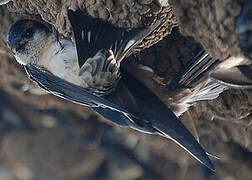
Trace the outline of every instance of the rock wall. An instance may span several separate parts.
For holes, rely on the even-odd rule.
[[[0,115],[0,179],[16,180],[51,179],[101,179],[150,179],[175,179],[182,180],[191,177],[195,179],[251,179],[252,145],[251,139],[252,133],[252,96],[250,91],[231,90],[224,93],[217,99],[209,102],[200,102],[181,118],[183,122],[199,139],[201,144],[210,152],[220,157],[222,160],[213,160],[217,170],[214,176],[210,173],[184,151],[172,142],[160,137],[147,135],[138,132],[109,125],[107,121],[93,113],[87,108],[79,106],[50,95],[36,95],[36,87],[26,76],[22,66],[18,65],[6,46],[6,34],[9,27],[15,20],[25,17],[43,20],[54,25],[66,36],[71,36],[71,29],[64,13],[68,7],[85,9],[89,7],[88,13],[96,17],[104,18],[116,25],[128,28],[140,27],[153,22],[158,16],[154,1],[142,0],[135,1],[125,0],[113,1],[77,0],[73,1],[65,0],[60,1],[52,0],[45,1],[25,0],[12,2],[5,6],[0,8],[0,21],[1,25],[0,32]],[[157,76],[164,81],[169,81],[187,61],[197,53],[200,47],[192,37],[183,37],[177,28],[173,28],[176,24],[175,17],[168,8],[160,9],[163,13],[168,9],[167,24],[172,23],[156,33],[160,34],[155,42],[162,40],[150,48],[143,50],[135,56],[131,56],[128,60],[140,62],[153,68]],[[139,15],[135,12],[136,20],[130,18],[134,12],[131,7],[133,2],[138,4],[137,8],[146,10],[147,14]],[[206,31],[209,37],[209,50],[215,45],[210,40],[220,36]],[[232,50],[218,52],[210,51],[216,56],[224,56]],[[189,30],[181,28],[180,31],[186,34]],[[108,10],[101,10],[101,2]],[[190,1],[185,1],[183,6],[187,6]],[[105,16],[106,12],[113,15]],[[143,44],[144,48],[149,46]],[[34,89],[32,94],[30,89]]]

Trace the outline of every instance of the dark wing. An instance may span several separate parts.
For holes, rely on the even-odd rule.
[[[52,94],[62,98],[73,102],[79,104],[93,108],[102,109],[106,109],[104,110],[108,112],[110,111],[114,111],[120,114],[129,115],[134,117],[137,118],[137,117],[119,106],[114,104],[103,98],[94,95],[88,91],[81,87],[73,84],[55,76],[46,72],[45,72],[30,64],[29,64],[25,66],[25,69],[30,79],[37,83],[39,86],[47,91]]]
[[[75,38],[77,50],[79,65],[81,67],[89,57],[93,57],[99,50],[104,49],[109,50],[107,49],[112,49],[115,56],[118,61],[121,61],[130,50],[137,45],[147,36],[153,31],[165,22],[164,18],[157,22],[153,25],[145,29],[137,29],[128,32],[124,29],[120,28],[114,26],[109,23],[97,18],[93,18],[90,16],[85,14],[79,10],[76,11],[68,10],[68,17],[71,23],[73,30]]]
[[[171,139],[187,151],[194,157],[199,161],[210,169],[214,171],[214,167],[212,164],[205,151],[192,135],[180,121],[171,110],[169,110],[165,104],[161,101],[153,94],[142,84],[137,80],[125,71],[122,70],[122,79],[125,85],[131,92],[141,112],[141,115],[150,122],[154,132],[160,135]]]
[[[62,98],[73,102],[78,104],[90,107],[96,112],[101,115],[105,118],[114,123],[121,126],[126,126],[147,133],[152,133],[152,128],[143,125],[143,121],[138,118],[136,108],[137,110],[136,104],[132,104],[132,97],[128,97],[130,95],[126,87],[120,82],[117,89],[113,94],[105,98],[109,99],[107,100],[101,97],[97,97],[83,88],[79,86],[75,85],[55,76],[43,71],[32,65],[28,63],[25,67],[26,72],[32,81],[36,82],[39,86],[47,91],[52,94]]]
[[[111,93],[105,97],[106,99],[123,108],[140,118],[136,118],[132,116],[125,115],[126,119],[124,119],[124,122],[131,128],[144,133],[153,134],[155,133],[151,124],[148,120],[144,118],[139,108],[139,107],[132,94],[122,81],[119,81],[117,88]]]
[[[143,121],[123,108],[100,97],[95,96],[84,89],[78,86],[61,79],[48,73],[44,72],[32,65],[28,64],[25,68],[28,75],[34,81],[42,88],[55,95],[73,102],[90,107],[100,114],[117,124],[124,126],[128,126],[137,130],[147,133],[157,133],[165,137],[173,139],[177,143],[193,155],[197,159],[208,167],[213,170],[214,168],[207,156],[206,153],[190,133],[172,112],[167,109],[165,105],[142,85],[138,82],[136,82],[124,73],[123,75],[126,79],[126,85],[132,93],[134,92],[133,96],[136,100],[136,104],[140,107],[142,118],[150,119],[150,123]]]

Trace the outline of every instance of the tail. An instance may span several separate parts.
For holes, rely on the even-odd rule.
[[[217,82],[213,80],[209,79],[207,79],[205,84],[199,89],[197,93],[188,100],[188,103],[191,103],[199,101],[207,100],[211,100],[216,99],[219,95],[220,94],[224,91],[228,89],[228,87]]]
[[[202,100],[210,100],[214,99],[218,97],[220,93],[227,89],[227,86],[221,84],[209,78],[209,74],[213,71],[211,70],[216,67],[219,63],[219,61],[214,59],[204,50],[202,50],[190,61],[188,63],[181,71],[171,82],[168,86],[168,90],[173,91],[174,91],[179,88],[193,88],[197,89],[197,93],[196,93],[187,100],[186,103],[190,103]]]
[[[178,88],[187,88],[192,87],[194,83],[198,80],[203,78],[207,76],[211,69],[215,67],[219,62],[218,60],[214,60],[205,50],[201,50],[193,59],[191,59],[187,64],[171,82],[168,86],[168,87],[170,90],[174,90]]]
[[[129,52],[133,48],[140,43],[152,32],[162,25],[165,21],[165,17],[155,23],[151,26],[147,28],[143,29],[135,29],[128,32],[124,29],[116,27],[111,24],[100,19],[94,18],[90,16],[85,14],[80,10],[76,11],[68,10],[68,16],[70,21],[74,32],[77,49],[79,63],[80,67],[82,66],[89,57],[93,57],[99,50],[104,49],[112,49],[116,60],[120,62]]]

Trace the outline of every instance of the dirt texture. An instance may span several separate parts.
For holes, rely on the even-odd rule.
[[[176,16],[178,20],[181,31],[183,35],[192,36],[194,37],[196,41],[200,42],[203,46],[213,57],[224,60],[230,56],[234,56],[245,55],[239,46],[238,35],[236,27],[236,18],[240,15],[243,5],[246,0],[235,1],[229,0],[219,0],[213,1],[203,0],[189,0],[185,1],[177,0],[169,0],[170,4],[174,7]]]
[[[138,179],[171,179],[184,180],[189,178],[197,180],[240,179],[247,180],[252,179],[252,153],[252,95],[251,91],[229,90],[221,94],[218,99],[207,102],[199,102],[182,116],[182,121],[199,140],[204,148],[221,158],[221,160],[212,159],[217,170],[213,174],[203,167],[187,153],[173,142],[161,137],[143,134],[133,130],[112,126],[104,119],[93,112],[89,109],[69,102],[47,94],[41,95],[37,88],[27,77],[22,66],[17,64],[6,45],[6,34],[9,27],[15,20],[28,16],[39,20],[39,13],[45,21],[56,25],[65,36],[71,37],[71,30],[69,24],[63,14],[70,5],[68,0],[58,1],[24,1],[9,2],[8,7],[0,7],[0,21],[1,25],[0,32],[0,119],[0,179],[15,180],[43,180],[48,179],[57,180],[88,179],[92,180],[101,179],[129,180]],[[153,68],[157,77],[165,81],[169,81],[189,59],[193,57],[200,49],[200,45],[191,37],[183,37],[177,28],[167,27],[168,36],[164,37],[164,33],[159,38],[160,42],[147,49],[131,57],[126,60],[139,62]],[[131,28],[143,25],[145,15],[140,15],[140,19],[135,25],[126,14],[125,18],[106,19],[116,25]],[[127,0],[112,1],[113,17],[118,17],[123,11],[123,4],[131,1]],[[99,1],[85,0],[87,1],[72,1],[78,7],[86,9],[88,1],[91,7],[98,7]],[[145,0],[132,1],[150,8],[151,1]],[[100,14],[101,10],[97,10],[93,15],[99,17],[106,17]],[[132,8],[126,8],[128,14],[132,13]],[[186,32],[186,27],[181,26],[180,31]],[[236,51],[234,46],[230,46],[232,50],[227,51]],[[212,37],[214,40],[215,34],[211,32]],[[12,14],[9,10],[17,12]],[[116,7],[121,10],[115,11]],[[111,1],[103,1],[107,3]]]

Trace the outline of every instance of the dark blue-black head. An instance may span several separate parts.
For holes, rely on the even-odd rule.
[[[49,36],[49,33],[51,33],[48,28],[44,25],[36,21],[32,20],[28,20],[24,19],[26,20],[20,20],[13,24],[10,28],[8,32],[7,39],[7,44],[13,53],[17,61],[21,64],[25,64],[34,62],[40,51],[46,42]]]
[[[28,41],[32,39],[36,31],[48,31],[48,28],[44,25],[36,21],[32,20],[28,20],[24,19],[26,20],[20,20],[13,24],[10,28],[8,32],[7,39],[7,43],[10,48],[15,48],[16,51],[22,50]]]

